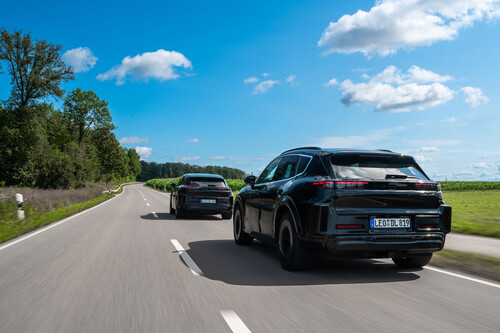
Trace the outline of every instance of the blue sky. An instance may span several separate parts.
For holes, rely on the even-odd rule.
[[[433,179],[500,180],[500,126],[499,101],[496,95],[500,88],[498,1],[487,0],[405,1],[389,0],[376,2],[372,1],[193,1],[187,2],[149,1],[25,2],[21,11],[17,2],[3,2],[0,13],[0,25],[10,30],[21,29],[34,37],[63,45],[64,59],[77,69],[76,80],[63,86],[68,92],[78,87],[95,92],[109,103],[117,137],[126,147],[137,147],[145,160],[160,162],[179,161],[194,164],[213,164],[237,167],[257,174],[271,159],[282,151],[296,146],[313,145],[354,148],[383,148],[413,155]],[[0,77],[0,99],[7,99],[9,92],[9,76],[3,73]]]

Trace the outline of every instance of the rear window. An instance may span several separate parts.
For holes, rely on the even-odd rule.
[[[210,178],[204,177],[206,178],[200,177],[196,177],[194,178],[190,178],[190,179],[186,185],[204,187],[226,187],[225,181],[223,179],[215,178]]]
[[[333,169],[337,178],[348,179],[374,179],[378,180],[393,179],[406,179],[429,180],[420,170],[420,168],[412,158],[407,156],[377,155],[336,154],[332,156],[331,160]]]

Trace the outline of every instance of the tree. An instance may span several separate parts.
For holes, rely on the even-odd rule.
[[[80,146],[86,134],[90,128],[103,128],[111,130],[115,128],[111,121],[112,119],[107,106],[108,104],[105,100],[101,100],[93,91],[83,91],[79,88],[77,88],[66,97],[63,108],[63,115],[70,125],[76,128],[78,137],[77,138]]]
[[[13,109],[18,109],[22,111],[32,102],[44,98],[51,96],[58,98],[62,98],[64,91],[60,86],[62,82],[66,82],[74,79],[73,69],[69,67],[63,62],[59,53],[62,47],[61,45],[56,45],[43,40],[37,40],[33,41],[29,33],[24,35],[21,30],[16,30],[11,34],[4,27],[0,32],[0,67],[2,61],[7,64],[8,71],[11,77],[11,94],[6,103]]]
[[[128,169],[129,169],[130,176],[135,179],[141,172],[141,168],[140,157],[136,151],[135,149],[132,148],[128,149],[127,154],[129,161]]]

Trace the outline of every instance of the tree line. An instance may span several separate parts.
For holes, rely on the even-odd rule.
[[[227,179],[241,179],[245,176],[245,172],[239,169],[222,166],[201,166],[182,163],[161,163],[141,161],[141,172],[137,177],[137,181],[145,181],[158,178],[174,178],[179,177],[186,173],[207,173],[220,175]]]
[[[108,103],[92,91],[84,91],[78,88],[66,94],[61,84],[75,79],[73,68],[62,61],[60,53],[62,46],[53,44],[43,40],[33,40],[30,35],[16,30],[11,34],[5,29],[0,29],[0,74],[5,69],[11,77],[11,89],[9,99],[0,102],[0,185],[16,185],[45,188],[72,188],[81,187],[90,182],[133,180],[142,171],[139,156],[135,150],[121,147],[113,132],[115,128],[108,107]],[[61,107],[57,108],[46,100],[62,101]]]

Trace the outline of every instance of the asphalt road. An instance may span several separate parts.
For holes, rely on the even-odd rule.
[[[498,332],[500,328],[500,288],[430,270],[404,270],[396,268],[389,260],[339,260],[317,264],[311,271],[294,273],[281,270],[276,250],[257,242],[248,247],[237,246],[232,239],[232,222],[216,216],[198,216],[178,221],[169,214],[168,195],[137,185],[132,185],[116,198],[24,240],[0,246],[0,332],[282,332]],[[185,252],[177,250],[175,239]],[[189,262],[190,268],[181,258],[181,254]]]

